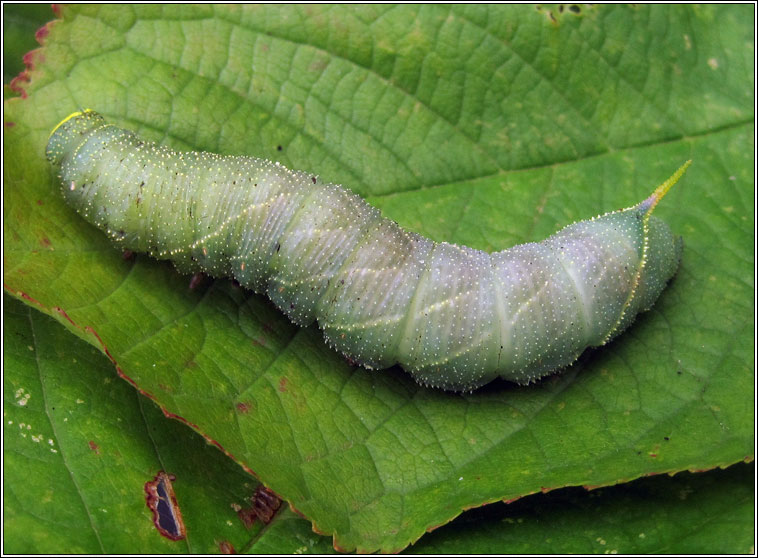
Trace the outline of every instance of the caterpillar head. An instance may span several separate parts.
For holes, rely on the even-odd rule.
[[[46,150],[47,159],[55,168],[59,168],[64,161],[74,156],[74,150],[81,144],[82,138],[92,131],[105,125],[105,120],[101,115],[88,108],[87,110],[71,114],[57,125],[50,134]]]
[[[91,110],[71,114],[52,131],[48,141],[46,155],[58,175],[63,196],[87,220],[99,227],[107,221],[109,208],[112,204],[108,192],[94,187],[105,165],[85,165],[85,161],[96,159],[103,153],[107,144],[132,133],[107,124],[101,115]],[[118,212],[121,208],[113,208]]]

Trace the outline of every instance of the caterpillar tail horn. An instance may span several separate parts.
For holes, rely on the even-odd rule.
[[[693,160],[688,160],[670,177],[659,186],[649,197],[639,204],[638,208],[644,211],[646,217],[650,215],[659,202],[666,194],[679,180],[691,164]]]

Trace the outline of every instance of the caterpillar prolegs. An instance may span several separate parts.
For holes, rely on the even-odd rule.
[[[141,139],[131,132],[109,124],[96,112],[73,113],[51,132],[46,155],[60,178],[65,199],[83,217],[107,233],[121,247],[172,261],[181,272],[204,272],[217,277],[231,277],[247,288],[266,294],[294,322],[302,326],[317,320],[329,344],[366,368],[385,368],[398,364],[422,383],[451,390],[471,390],[499,376],[523,384],[572,363],[587,347],[602,345],[627,327],[638,313],[650,308],[678,267],[682,245],[663,221],[651,216],[652,209],[684,172],[689,161],[645,200],[635,206],[569,225],[540,243],[529,243],[491,254],[462,246],[436,242],[403,229],[350,191],[304,172],[291,171],[274,162],[251,157],[175,151]]]

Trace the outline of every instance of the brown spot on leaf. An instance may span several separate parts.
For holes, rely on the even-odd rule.
[[[254,509],[251,507],[245,508],[237,510],[237,514],[246,529],[250,529],[255,521],[256,517]]]
[[[159,383],[158,386],[161,390],[165,392],[172,393],[174,390],[172,386],[161,383]]]
[[[275,493],[263,485],[259,485],[256,490],[252,498],[253,508],[257,517],[265,524],[269,523],[281,505],[281,500]]]
[[[240,402],[236,404],[236,409],[237,409],[239,413],[246,414],[249,412],[251,407],[249,403],[245,402]]]
[[[279,381],[279,385],[278,388],[280,392],[286,392],[287,390],[287,386],[288,380],[286,377],[282,377]]]
[[[90,450],[94,452],[94,453],[98,455],[100,454],[99,447],[94,441],[90,440],[88,443]]]
[[[221,554],[236,554],[236,551],[233,545],[228,541],[224,540],[217,543]]]
[[[186,531],[173,488],[172,482],[177,478],[173,475],[160,471],[153,480],[145,483],[144,488],[146,495],[146,504],[153,514],[153,523],[161,535],[175,541],[185,539]]]
[[[237,510],[237,514],[247,529],[250,528],[256,519],[266,524],[270,522],[274,515],[281,505],[281,500],[274,492],[262,485],[258,485],[254,494],[251,499],[252,507]]]

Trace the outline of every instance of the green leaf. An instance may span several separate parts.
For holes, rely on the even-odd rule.
[[[753,42],[749,6],[595,6],[574,11],[526,6],[108,6],[65,7],[62,21],[53,24],[24,99],[5,102],[5,288],[58,318],[78,335],[106,350],[135,385],[230,453],[346,550],[399,550],[467,508],[562,486],[614,484],[648,474],[724,466],[753,456],[754,384]],[[125,259],[62,203],[43,153],[48,133],[63,117],[80,108],[94,108],[116,123],[173,147],[266,157],[347,185],[404,226],[434,238],[491,250],[542,238],[568,223],[639,201],[685,160],[695,160],[687,175],[656,210],[686,242],[681,270],[654,308],[609,346],[590,352],[564,372],[527,388],[497,382],[470,395],[420,389],[401,371],[372,372],[352,367],[326,347],[316,327],[296,329],[265,300],[220,279],[194,289],[165,262]]]
[[[114,381],[111,362],[81,341],[73,341],[58,323],[19,303],[5,298],[6,353],[5,360],[5,548],[12,552],[43,553],[64,548],[71,552],[218,552],[221,540],[250,553],[330,553],[332,539],[314,534],[309,522],[282,508],[269,526],[246,533],[234,513],[233,503],[244,507],[252,485],[246,476],[190,430],[162,416],[155,406],[139,397],[125,384]],[[659,476],[589,492],[582,489],[566,489],[470,511],[408,549],[410,553],[585,553],[615,550],[622,553],[749,553],[752,543],[754,466],[743,465],[696,475],[684,473],[671,479]],[[188,531],[188,541],[172,542],[157,536],[144,503],[143,484],[161,467],[177,474],[175,486]]]
[[[406,550],[407,554],[443,555],[518,554],[751,554],[754,550],[754,465],[740,464],[727,469],[698,474],[682,473],[672,478],[658,476],[589,492],[580,488],[571,488],[530,496],[509,504],[501,503],[465,512],[453,522],[434,531]],[[248,551],[257,554],[280,553],[322,554],[330,552],[330,540],[312,533],[309,522],[286,510],[279,514]]]
[[[237,516],[234,508],[247,506],[257,483],[215,448],[177,421],[168,420],[155,405],[115,377],[110,361],[83,341],[73,338],[58,322],[6,296],[4,302],[5,333],[4,356],[4,551],[16,554],[85,553],[129,554],[138,553],[219,553],[219,543],[225,541],[240,549],[249,543],[251,535]],[[186,540],[172,541],[161,536],[153,524],[153,515],[146,505],[145,486],[161,469],[177,477],[173,484],[187,532]]]
[[[603,488],[589,493],[578,487],[529,497],[512,504],[501,503],[468,512],[452,523],[427,536],[408,551],[415,554],[536,554],[747,554],[754,552],[754,489],[755,467],[741,463],[724,471],[718,470],[701,474],[681,473],[672,478],[662,477],[645,478],[623,485]]]

